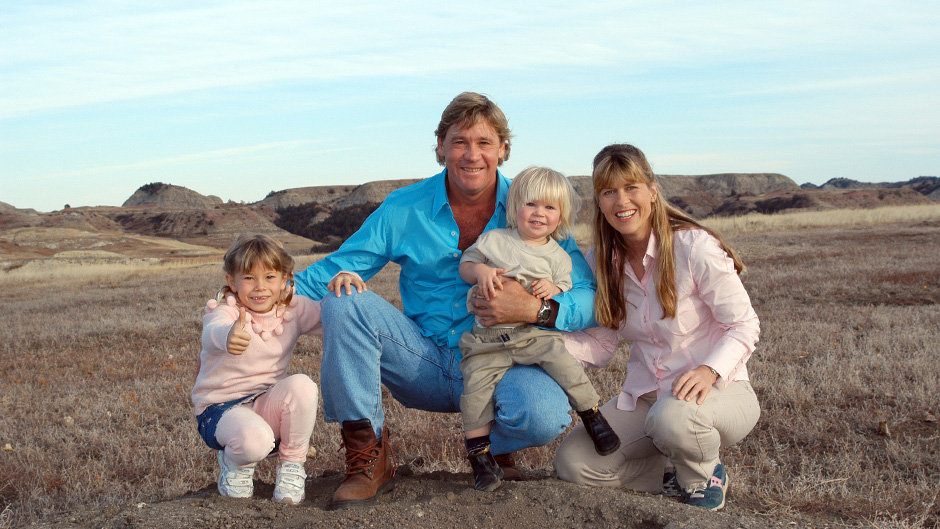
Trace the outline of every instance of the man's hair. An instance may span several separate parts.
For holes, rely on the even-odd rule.
[[[454,98],[443,111],[440,122],[434,134],[442,142],[451,126],[456,125],[461,129],[472,127],[483,118],[497,133],[501,144],[505,146],[504,154],[499,164],[508,159],[510,154],[511,140],[512,135],[508,125],[508,121],[501,109],[493,102],[484,95],[471,92],[463,92]],[[435,151],[438,163],[444,165],[444,158],[438,151],[435,144]]]
[[[516,228],[516,217],[519,210],[524,204],[538,200],[553,203],[558,206],[560,215],[558,224],[551,236],[557,239],[563,239],[571,236],[573,221],[580,206],[580,196],[576,193],[567,177],[560,173],[549,168],[532,166],[523,170],[514,178],[508,191],[507,210],[507,227]]]

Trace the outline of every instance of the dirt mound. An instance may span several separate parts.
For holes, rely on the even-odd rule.
[[[222,204],[222,200],[216,196],[205,196],[184,187],[160,183],[151,183],[141,187],[129,198],[125,201],[122,207],[145,206],[157,206],[170,208],[193,209],[207,209]]]

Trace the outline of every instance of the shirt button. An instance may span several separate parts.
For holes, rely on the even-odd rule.
[[[456,236],[458,234],[454,231],[452,231],[451,234],[452,236]]]
[[[456,331],[455,330],[451,330],[451,334],[454,335]]]
[[[454,256],[455,258],[459,257],[459,253],[454,252],[456,253],[453,254],[453,258]]]

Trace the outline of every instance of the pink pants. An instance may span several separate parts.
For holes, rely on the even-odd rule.
[[[251,465],[265,459],[274,448],[276,440],[280,440],[278,455],[281,460],[303,463],[306,458],[315,423],[318,403],[318,387],[307,375],[295,374],[280,381],[251,403],[237,406],[225,412],[218,423],[215,436],[219,444],[225,447],[225,456],[233,463],[241,467]]]

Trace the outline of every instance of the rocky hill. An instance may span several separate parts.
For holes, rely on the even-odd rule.
[[[17,261],[63,255],[67,252],[108,252],[119,257],[148,256],[171,258],[218,255],[241,233],[265,233],[282,240],[291,252],[329,251],[350,235],[390,192],[417,180],[388,180],[352,186],[319,186],[288,189],[271,193],[261,201],[251,204],[224,203],[219,197],[203,195],[183,187],[155,182],[141,187],[120,207],[91,207],[69,208],[50,213],[41,213],[0,202],[0,270]],[[693,175],[659,175],[666,199],[700,219],[714,215],[738,215],[750,212],[771,213],[794,209],[826,209],[931,203],[940,200],[940,177],[920,177],[905,182],[870,184],[836,178],[820,186],[795,184],[790,178],[776,173],[733,174]],[[570,181],[583,200],[581,220],[589,219],[594,190],[589,176],[573,176]]]
[[[129,198],[123,203],[122,207],[145,206],[167,207],[177,209],[208,209],[222,204],[222,200],[216,196],[205,196],[184,187],[161,183],[151,183],[141,187]]]
[[[418,181],[416,178],[405,180],[391,180],[371,182],[356,186],[315,186],[289,189],[273,192],[255,205],[268,206],[275,210],[315,203],[325,205],[332,209],[343,208],[364,203],[381,203],[388,194],[397,189]]]

